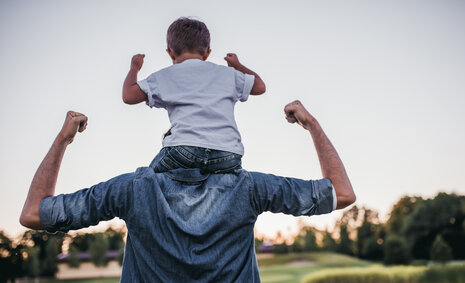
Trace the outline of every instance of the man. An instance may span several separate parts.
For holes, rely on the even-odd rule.
[[[309,215],[329,213],[334,209],[344,208],[355,201],[355,195],[341,160],[317,121],[298,100],[286,105],[284,112],[289,123],[297,123],[310,132],[319,158],[323,179],[307,181],[241,170],[228,174],[201,174],[199,169],[177,169],[162,173],[155,173],[153,168],[146,167],[71,194],[54,196],[57,177],[65,149],[74,139],[76,132],[86,130],[87,117],[77,112],[68,112],[64,125],[34,177],[20,219],[21,224],[32,229],[44,229],[50,232],[78,229],[117,217],[125,220],[128,230],[121,282],[260,282],[254,250],[253,228],[258,215],[265,211],[278,212],[295,215]]]

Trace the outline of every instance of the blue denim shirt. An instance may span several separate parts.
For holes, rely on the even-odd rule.
[[[134,173],[124,174],[86,189],[73,193],[44,198],[41,202],[39,211],[42,225],[49,232],[74,230],[94,225],[101,221],[119,217],[125,221],[128,230],[121,282],[260,282],[259,274],[254,249],[254,239],[253,228],[258,216],[264,211],[280,212],[297,216],[330,213],[333,209],[333,188],[329,179],[313,180],[308,181],[240,170],[227,174],[202,175],[199,169],[178,169],[162,173],[155,173],[151,167],[138,168]]]

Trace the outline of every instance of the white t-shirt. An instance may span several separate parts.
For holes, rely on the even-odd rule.
[[[247,100],[254,83],[254,76],[242,73],[232,68],[197,59],[190,59],[163,69],[152,74],[145,79],[138,82],[139,86],[148,97],[148,103],[149,107],[166,108],[171,124],[171,134],[163,140],[163,147],[181,145],[201,147],[231,152],[243,155],[244,149],[234,117],[234,106],[237,101],[243,102]]]

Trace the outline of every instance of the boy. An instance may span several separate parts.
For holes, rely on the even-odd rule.
[[[151,107],[164,108],[168,111],[171,127],[163,141],[163,148],[150,165],[157,172],[163,172],[178,168],[200,168],[203,173],[219,173],[241,168],[241,158],[244,152],[239,133],[234,118],[234,105],[238,100],[243,102],[247,100],[249,94],[258,95],[265,93],[265,84],[258,75],[241,64],[235,54],[230,53],[224,58],[229,67],[222,66],[206,61],[210,53],[210,34],[205,24],[197,20],[186,18],[180,18],[170,25],[167,34],[167,52],[173,61],[173,65],[152,74],[144,80],[137,81],[137,74],[143,64],[144,55],[138,54],[132,58],[130,70],[123,84],[123,101],[128,104],[136,104],[144,101]]]

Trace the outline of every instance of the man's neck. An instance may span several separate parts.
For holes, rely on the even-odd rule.
[[[173,63],[173,64],[177,64],[181,63],[186,60],[191,59],[197,59],[204,60],[202,55],[198,54],[200,53],[195,53],[185,52],[178,56],[177,55]]]

